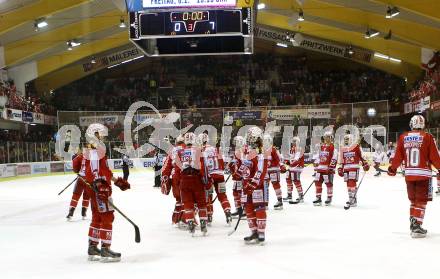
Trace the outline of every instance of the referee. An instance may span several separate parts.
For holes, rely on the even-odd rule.
[[[129,176],[129,157],[127,155],[123,155],[122,160],[123,179],[127,181]]]
[[[161,171],[163,162],[162,162],[159,150],[157,149],[156,149],[154,166],[153,166],[155,174],[155,183],[154,187],[160,187],[161,185]]]

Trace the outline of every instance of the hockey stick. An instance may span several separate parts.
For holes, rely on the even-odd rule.
[[[73,181],[69,183],[66,187],[59,192],[58,195],[60,195],[71,185],[79,178],[77,176]]]
[[[213,203],[217,200],[218,196],[217,194],[215,198],[213,199],[215,200],[212,200],[211,204],[215,204]],[[226,184],[230,178],[232,174],[230,174],[227,178],[225,182],[224,183]]]
[[[388,171],[380,168],[377,168],[376,170],[382,173],[388,173]],[[403,174],[405,173],[401,171],[397,171],[399,172],[396,172],[396,174]],[[436,173],[431,176],[432,177],[437,177],[438,173]]]
[[[313,180],[312,182],[306,190],[304,194],[303,195],[303,199],[311,187],[314,183],[315,181]],[[300,202],[298,201],[289,201],[289,204],[297,204]]]
[[[236,231],[241,220],[243,215],[243,208],[242,208],[239,215],[238,219],[235,226],[233,230],[228,233],[228,236],[231,236]]]
[[[356,191],[354,195],[353,200],[354,201],[356,200],[358,191],[360,187],[367,172],[364,172],[360,182],[357,188],[356,187]],[[348,205],[344,206],[344,209],[347,210],[351,208],[351,204],[346,204]]]
[[[140,235],[140,231],[138,226],[129,218],[118,208],[117,208],[111,200],[108,200],[109,203],[111,207],[113,207],[115,211],[116,211],[122,216],[131,224],[132,224],[135,230],[135,242],[138,243],[141,241]],[[82,180],[85,184],[97,194],[98,194],[98,192],[96,188],[91,185],[82,177],[78,175],[78,178]]]

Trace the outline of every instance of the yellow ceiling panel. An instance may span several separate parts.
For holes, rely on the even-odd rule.
[[[385,34],[392,29],[393,35],[403,39],[412,44],[428,47],[436,49],[440,49],[440,29],[434,28],[424,25],[396,18],[390,19],[385,19],[385,9],[382,15],[368,12],[362,10],[349,8],[344,7],[317,0],[307,0],[302,8],[304,10],[306,21],[308,15],[346,24],[353,26],[357,28],[362,28],[366,31],[368,27],[375,29]],[[271,9],[289,9],[293,12],[300,7],[296,4],[293,8],[286,3],[290,1],[276,0],[271,0]]]
[[[259,12],[258,23],[303,33],[318,37],[343,43],[349,45],[351,44],[385,54],[397,58],[414,65],[420,65],[420,48],[403,43],[379,38],[365,39],[361,33],[347,31],[315,23],[305,21],[295,26],[289,25],[289,18],[275,14],[266,12]]]
[[[75,48],[71,51],[65,51],[59,55],[55,55],[39,61],[37,61],[38,76],[41,76],[56,70],[89,56],[91,56],[96,53],[98,53],[127,44],[129,42],[127,33],[124,31],[109,37],[89,43],[80,46]]]
[[[370,0],[374,2],[379,2],[388,5],[397,6],[398,8],[402,8],[411,11],[420,15],[428,17],[438,21],[440,21],[440,0]]]
[[[10,66],[32,56],[50,48],[59,43],[68,41],[68,40],[77,38],[79,39],[85,35],[102,30],[106,29],[119,23],[119,18],[123,15],[118,9],[95,17],[89,18],[79,22],[46,32],[6,45],[4,49],[5,51],[5,61],[7,66]]]
[[[16,9],[8,13],[2,14],[0,16],[0,35],[11,30],[16,27],[38,18],[50,15],[88,2],[93,1],[91,0],[49,0],[41,0],[33,4],[27,5],[18,9]]]

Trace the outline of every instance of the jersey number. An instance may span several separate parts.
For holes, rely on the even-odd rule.
[[[409,148],[411,149],[406,149],[406,156],[408,161],[408,165],[412,167],[417,167],[419,166],[420,158],[420,150],[417,148]]]

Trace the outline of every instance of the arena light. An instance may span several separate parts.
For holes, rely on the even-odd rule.
[[[127,26],[123,17],[121,17],[119,27],[122,28],[126,28]]]
[[[390,58],[389,56],[379,53],[376,52],[374,55],[375,57],[387,60]]]
[[[288,46],[286,43],[278,42],[276,45],[280,47],[287,48]]]
[[[144,57],[144,55],[143,55],[130,59],[126,60],[117,64],[109,66],[109,67],[106,68],[109,69],[110,69],[121,65],[132,61],[137,60]]]
[[[297,20],[301,22],[305,20],[304,17],[304,15],[303,10],[300,10],[298,15],[298,19]]]
[[[395,58],[391,57],[388,59],[393,62],[400,63],[403,61],[400,59]]]
[[[370,117],[375,117],[377,114],[377,112],[375,108],[369,108],[367,111],[367,116]]]
[[[387,9],[386,18],[389,19],[394,17],[400,14],[400,12],[398,8],[396,7],[388,7]]]
[[[74,40],[71,41],[72,47],[76,47],[81,45],[81,42]]]
[[[35,20],[34,24],[34,28],[35,32],[37,32],[42,28],[44,28],[48,26],[48,24],[46,20],[44,19],[46,18],[41,18],[36,20]]]
[[[374,55],[375,57],[380,58],[385,60],[389,60],[389,61],[397,63],[401,63],[403,61],[400,59],[391,57],[387,55],[379,53],[376,52]]]
[[[378,36],[380,33],[379,31],[372,29],[368,29],[365,34],[365,38],[368,39]]]
[[[265,3],[260,3],[257,5],[257,9],[260,10],[267,8],[266,7]]]

